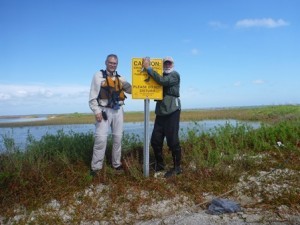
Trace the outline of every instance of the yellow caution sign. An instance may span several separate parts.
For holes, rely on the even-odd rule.
[[[148,75],[147,71],[143,70],[142,63],[142,58],[133,58],[132,61],[132,98],[135,99],[150,99],[161,100],[163,97],[163,87],[156,82],[153,78]],[[162,75],[163,71],[163,59],[151,58],[151,66],[155,71],[161,75]]]

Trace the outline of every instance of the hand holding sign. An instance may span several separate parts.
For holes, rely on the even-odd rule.
[[[144,57],[142,60],[142,68],[141,72],[142,72],[146,69],[147,70],[150,66],[150,57]],[[150,75],[147,75],[147,78],[143,81],[148,82],[150,81]]]
[[[143,68],[147,69],[151,66],[150,61],[150,57],[147,57],[143,58],[142,64]]]
[[[146,57],[142,58],[142,67],[141,72],[144,72],[146,68],[147,69],[149,66],[147,67],[144,67],[143,65],[145,61],[149,61],[149,65],[150,65],[150,57]]]

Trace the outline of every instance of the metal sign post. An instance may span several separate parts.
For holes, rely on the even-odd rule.
[[[150,112],[149,107],[150,101],[148,98],[144,100],[144,143],[143,160],[143,167],[144,175],[145,177],[149,177],[149,124]]]

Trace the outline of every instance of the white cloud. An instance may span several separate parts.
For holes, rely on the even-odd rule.
[[[0,84],[0,115],[17,114],[21,114],[49,112],[53,112],[60,111],[67,112],[80,111],[81,108],[83,112],[84,111],[89,111],[88,104],[89,86],[72,85],[58,86],[51,86],[39,84],[31,85],[26,85],[12,84],[8,85]]]
[[[10,95],[9,95],[5,93],[0,92],[0,100],[2,101],[10,99]]]
[[[40,95],[42,96],[50,98],[50,97],[54,96],[54,94],[52,90],[48,88],[42,88],[38,90],[38,93],[42,94]]]
[[[256,84],[261,85],[259,84],[264,84],[266,82],[263,80],[257,79],[259,80],[254,80],[253,83]]]
[[[198,55],[199,54],[199,50],[195,48],[194,48],[191,50],[191,54],[194,55]]]
[[[190,43],[191,41],[191,39],[185,39],[181,41],[184,43]]]
[[[241,82],[239,81],[238,81],[233,84],[233,85],[237,87],[241,86]]]
[[[14,93],[16,97],[22,97],[20,98],[25,97],[29,94],[28,91],[24,90],[18,90]]]
[[[13,85],[15,84],[8,85],[0,84],[0,99],[3,100],[12,100],[14,101],[19,100],[26,101],[26,99],[34,99],[39,100],[37,99],[54,98],[65,98],[71,96],[73,97],[76,96],[78,97],[83,95],[87,96],[89,91],[89,87],[87,86],[72,85],[66,86],[57,86],[35,85]]]
[[[209,26],[220,29],[228,27],[227,26],[227,25],[222,23],[218,21],[211,21],[207,24],[209,24]]]
[[[282,19],[275,20],[271,18],[264,18],[262,19],[247,19],[241,20],[236,22],[236,27],[242,28],[253,27],[259,27],[274,28],[283,26],[287,26],[290,24]]]
[[[195,104],[195,97],[200,97],[204,95],[205,95],[205,91],[198,89],[200,88],[194,87],[185,87],[187,88],[182,88],[181,90],[180,97],[183,103],[184,101],[186,105],[188,102],[192,102],[192,104]]]
[[[188,87],[187,91],[185,92],[189,95],[191,93],[193,93],[194,94],[199,92],[199,89],[195,87]]]

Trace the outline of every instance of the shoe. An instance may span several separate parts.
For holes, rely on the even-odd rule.
[[[155,163],[154,166],[154,170],[155,172],[159,172],[165,170],[165,165],[160,163]]]
[[[122,165],[119,166],[113,169],[118,173],[123,173],[124,171],[124,169]]]
[[[169,178],[173,176],[178,175],[182,173],[182,169],[180,167],[176,167],[174,168],[173,168],[166,172],[164,176],[165,178]]]
[[[99,170],[90,170],[90,176],[94,177],[98,174]]]

